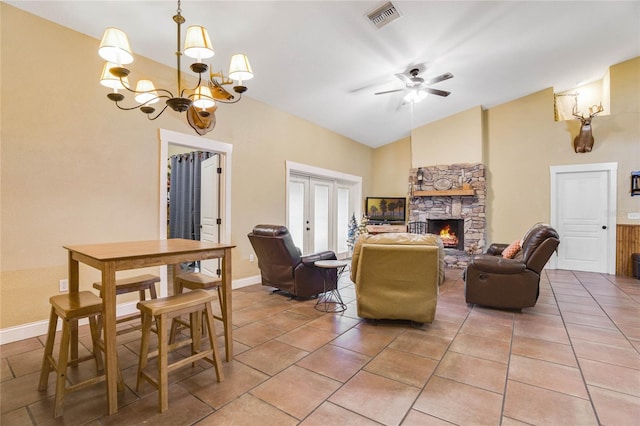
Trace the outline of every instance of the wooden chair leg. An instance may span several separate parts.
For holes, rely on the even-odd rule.
[[[223,381],[224,377],[223,372],[221,366],[221,359],[219,353],[217,349],[215,328],[213,315],[211,311],[211,306],[207,302],[205,309],[205,316],[206,324],[209,336],[209,342],[212,350],[213,356],[214,367],[216,372],[217,380],[219,382]]]
[[[152,318],[148,315],[142,313],[142,334],[140,346],[138,368],[136,384],[136,392],[140,391],[140,387],[142,380],[142,373],[147,366],[148,358],[148,348],[151,329]]]
[[[99,341],[100,341],[100,330],[98,329],[96,317],[92,316],[89,319],[90,329],[92,341],[92,348],[95,358],[96,368],[98,372],[102,371],[104,369],[104,365]]]
[[[63,323],[62,336],[60,346],[60,351],[57,366],[56,390],[55,395],[54,418],[60,417],[63,413],[63,404],[65,393],[66,373],[69,362],[70,338],[71,320],[64,318]]]
[[[156,290],[155,283],[149,287],[150,295],[151,299],[157,299],[157,294]]]
[[[48,331],[43,359],[38,390],[43,392],[47,387],[49,374],[51,370],[51,361],[52,357],[58,316],[57,315],[54,308],[51,309]]]
[[[168,355],[167,332],[167,314],[161,314],[157,320],[158,325],[158,372],[159,404],[161,413],[168,409]]]

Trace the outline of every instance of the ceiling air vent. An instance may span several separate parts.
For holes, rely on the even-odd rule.
[[[386,4],[372,12],[367,15],[368,19],[378,28],[380,28],[399,18],[400,14],[396,7],[390,2],[387,2]]]

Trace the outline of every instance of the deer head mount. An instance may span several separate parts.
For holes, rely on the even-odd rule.
[[[575,138],[573,142],[575,152],[580,153],[591,152],[594,142],[591,125],[592,118],[604,110],[602,104],[589,107],[589,116],[585,118],[584,114],[577,115],[577,102],[572,109],[572,115],[581,121],[581,125],[579,133]]]

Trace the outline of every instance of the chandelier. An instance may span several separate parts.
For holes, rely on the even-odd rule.
[[[122,30],[115,28],[106,28],[97,53],[106,61],[99,83],[114,90],[106,96],[121,110],[139,110],[145,114],[149,120],[156,120],[168,107],[177,112],[185,112],[189,124],[199,135],[204,135],[215,127],[216,102],[227,103],[237,103],[247,89],[242,82],[253,78],[253,73],[247,56],[241,53],[232,55],[227,77],[221,72],[210,71],[208,78],[205,74],[210,68],[202,61],[215,55],[207,30],[200,26],[188,26],[183,51],[180,51],[181,35],[181,26],[186,20],[181,14],[181,1],[178,0],[176,14],[173,19],[177,26],[177,90],[175,94],[169,90],[155,87],[151,80],[142,79],[137,82],[135,90],[131,89],[128,80],[130,70],[124,66],[133,62],[133,55],[126,35]],[[181,78],[181,58],[183,54],[196,60],[189,68],[198,75],[198,82],[194,88],[183,88]],[[122,106],[125,96],[119,90],[130,92],[134,95],[135,104],[130,106]],[[156,113],[156,105],[161,99],[166,104]],[[234,84],[233,90],[237,95],[231,94],[224,86]]]

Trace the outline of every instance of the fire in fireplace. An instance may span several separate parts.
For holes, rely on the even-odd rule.
[[[451,219],[431,220],[428,220],[428,232],[440,236],[443,242],[444,248],[451,248],[459,250],[464,250],[464,221],[461,219]]]

